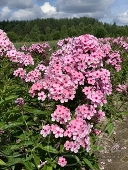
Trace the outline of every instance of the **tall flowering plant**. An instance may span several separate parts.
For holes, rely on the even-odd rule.
[[[104,68],[104,61],[108,59],[108,54],[110,53],[111,47],[107,48],[103,44],[99,43],[98,39],[91,35],[86,34],[78,37],[70,38],[58,41],[58,50],[52,54],[50,58],[49,65],[45,67],[44,65],[38,65],[34,71],[39,71],[41,75],[36,76],[33,71],[32,75],[25,74],[22,78],[27,82],[33,82],[29,92],[32,97],[36,97],[42,102],[48,101],[49,103],[54,101],[55,105],[55,109],[51,114],[51,121],[50,119],[43,121],[45,122],[40,133],[45,141],[51,139],[47,142],[50,144],[46,147],[56,147],[62,157],[66,153],[67,158],[69,153],[76,155],[82,152],[89,152],[91,149],[91,145],[90,138],[93,134],[95,130],[95,124],[105,117],[105,114],[102,110],[102,106],[107,103],[106,97],[111,94],[112,90],[112,85],[110,79],[110,71]],[[70,163],[65,160],[65,164],[63,166]],[[41,76],[42,72],[44,76]]]
[[[74,169],[78,169],[83,166],[87,168],[98,169],[96,162],[97,161],[93,155],[93,145],[100,132],[96,127],[99,122],[105,118],[106,114],[104,107],[108,102],[107,98],[112,92],[113,87],[111,81],[112,77],[108,67],[111,65],[118,71],[122,68],[120,66],[123,60],[120,57],[120,52],[112,48],[112,44],[110,39],[100,39],[88,34],[77,37],[69,38],[58,41],[58,47],[56,51],[52,53],[48,44],[36,44],[28,48],[24,46],[20,49],[23,51],[17,51],[4,32],[1,29],[1,44],[0,48],[1,52],[1,58],[4,56],[17,65],[13,73],[14,77],[18,77],[22,80],[16,79],[11,81],[15,86],[20,85],[20,89],[15,88],[17,95],[13,99],[17,97],[13,104],[17,108],[14,108],[10,121],[16,118],[17,123],[10,125],[6,125],[4,129],[8,127],[14,128],[16,124],[20,130],[15,130],[18,134],[14,140],[15,142],[15,146],[13,145],[16,165],[18,169],[24,167],[27,169],[35,169],[36,167],[40,169],[65,169],[71,165]],[[14,161],[6,156],[8,161],[2,158],[5,162]],[[123,88],[124,90],[124,86],[119,85],[116,89]],[[9,167],[14,165],[15,163],[8,163]],[[33,65],[34,69],[29,68],[29,65]],[[50,56],[46,63],[46,56]],[[30,96],[25,92],[28,90]],[[125,92],[127,91],[127,87],[125,87]],[[12,108],[11,104],[7,105]],[[39,55],[39,59],[35,58]],[[1,106],[5,108],[5,104]],[[19,153],[21,158],[19,161]]]

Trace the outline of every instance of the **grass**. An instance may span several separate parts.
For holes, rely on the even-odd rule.
[[[41,44],[47,42],[48,42],[51,47],[52,48],[56,48],[56,46],[58,41],[54,40],[50,41],[46,41],[34,42],[18,42],[14,43],[14,47],[15,45],[16,49],[18,49],[22,46],[25,45],[27,45],[25,46],[29,48],[32,44],[40,43]]]

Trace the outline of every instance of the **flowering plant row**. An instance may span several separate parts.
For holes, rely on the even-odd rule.
[[[121,64],[124,60],[119,56],[127,50],[127,44],[125,40],[123,43],[118,43],[118,40],[108,39],[99,39],[89,34],[82,35],[78,37],[68,38],[57,42],[58,47],[56,51],[51,53],[51,49],[48,43],[42,44],[38,44],[32,45],[29,49],[25,46],[21,47],[21,51],[16,50],[13,44],[9,40],[4,32],[1,29],[0,34],[0,56],[7,58],[12,62],[16,64],[13,69],[13,75],[21,79],[13,79],[13,83],[19,82],[20,87],[24,84],[30,95],[30,97],[25,89],[25,96],[18,91],[19,95],[15,102],[17,110],[22,113],[22,117],[27,116],[23,121],[24,121],[26,125],[22,127],[23,132],[30,134],[31,133],[35,134],[34,144],[31,145],[33,153],[29,151],[29,145],[27,145],[28,151],[25,151],[25,155],[30,157],[29,161],[21,160],[26,169],[27,165],[34,169],[33,158],[37,167],[45,169],[63,168],[72,164],[73,159],[75,159],[74,169],[82,166],[98,169],[95,158],[91,163],[91,157],[93,157],[93,149],[95,141],[101,130],[96,128],[98,124],[106,118],[105,108],[104,107],[107,103],[108,96],[112,94],[113,87],[112,82],[110,64],[116,70],[112,72],[115,74],[121,70]],[[127,92],[127,87],[119,84],[117,87],[117,91],[121,92],[121,90]],[[31,118],[29,113],[34,113],[35,117],[33,118],[35,124],[30,128],[29,126]],[[20,144],[27,139],[22,138],[22,134],[21,131],[14,144],[18,145],[16,141],[20,139]],[[123,48],[122,52],[113,48],[113,43],[117,43],[118,47]],[[35,128],[39,122],[38,128],[39,134]],[[43,151],[39,152],[39,147]],[[38,61],[37,59],[38,55],[40,56]],[[39,113],[39,118],[36,114]],[[21,144],[24,148],[26,146]],[[46,58],[50,55],[49,59]],[[30,137],[28,141],[32,138]]]

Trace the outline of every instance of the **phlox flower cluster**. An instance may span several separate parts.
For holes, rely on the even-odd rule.
[[[66,129],[64,133],[65,138],[66,137],[69,137],[69,140],[66,141],[64,145],[65,149],[68,150],[73,151],[71,152],[77,153],[80,148],[81,147],[86,148],[86,151],[89,151],[90,149],[90,140],[89,135],[91,131],[92,125],[88,124],[84,120],[79,118],[76,118],[72,120],[67,124]]]
[[[84,105],[80,105],[76,108],[75,112],[75,116],[78,118],[84,119],[87,120],[85,119],[89,120],[95,115],[96,115],[97,112],[93,105],[83,104]]]
[[[121,66],[120,66],[122,62],[122,57],[121,59],[120,55],[122,52],[127,50],[128,48],[128,43],[122,39],[124,38],[122,37],[112,38],[108,37],[110,38],[103,38],[99,39],[99,42],[101,42],[101,47],[104,53],[108,55],[105,56],[105,60],[108,65],[112,65],[116,70],[116,71],[120,71],[121,70]],[[109,47],[112,46],[110,47],[114,46],[115,48],[115,45],[119,47],[120,50],[116,51],[118,50],[111,50],[113,49]],[[122,49],[124,50],[121,50]]]
[[[36,55],[41,55],[42,57],[46,57],[49,52],[51,51],[51,48],[49,44],[47,43],[49,42],[46,42],[42,44],[39,43],[33,44],[28,48],[26,45],[23,45],[20,49],[20,51],[22,51],[26,53],[30,53],[33,57]]]
[[[70,120],[71,120],[71,113],[69,109],[61,105],[57,105],[57,109],[54,111],[55,112],[51,114],[52,120],[52,121],[56,121],[60,123],[60,124],[64,124]]]
[[[103,106],[106,102],[106,96],[111,94],[112,90],[112,86],[110,80],[110,72],[106,69],[103,68],[103,61],[110,51],[110,45],[108,50],[106,45],[103,52],[103,47],[95,37],[90,35],[83,35],[78,37],[65,39],[58,42],[59,49],[51,55],[49,64],[44,71],[44,77],[40,80],[34,83],[28,92],[33,96],[39,93],[38,91],[47,91],[47,97],[53,100],[60,101],[60,103],[64,103],[70,100],[74,100],[78,87],[81,87],[81,91],[85,94],[85,98],[82,98],[89,104],[82,104],[77,106],[75,110],[74,118],[72,118],[72,115],[69,109],[62,105],[57,105],[57,108],[51,115],[53,123],[55,121],[60,124],[64,125],[63,129],[56,124],[48,125],[44,125],[41,131],[42,136],[45,137],[52,133],[57,138],[62,137],[66,139],[66,141],[64,144],[64,149],[77,153],[82,146],[88,152],[90,148],[90,140],[89,136],[92,131],[93,125],[91,121],[95,116],[98,121],[105,117],[105,113],[101,110],[99,110],[99,106]]]
[[[49,44],[47,43],[49,42],[44,42],[46,43],[40,44],[41,43],[33,44],[28,48],[28,50],[32,55],[35,54],[40,54],[44,57],[48,56],[47,55],[47,50],[50,51],[51,49]],[[22,49],[24,49],[23,47]],[[26,50],[26,49],[25,48],[25,50]]]
[[[61,44],[63,43],[62,47],[52,54],[49,65],[45,71],[44,76],[45,77],[41,80],[43,85],[43,89],[47,89],[49,98],[55,100],[60,100],[61,103],[68,102],[68,100],[73,100],[75,97],[76,91],[79,85],[84,85],[86,81],[86,73],[93,69],[93,70],[98,69],[103,66],[102,59],[104,56],[104,54],[101,49],[99,45],[98,41],[94,36],[88,35],[78,36],[80,37],[71,38],[67,39],[66,45],[64,39],[63,42],[61,40]]]
[[[116,91],[121,92],[127,92],[127,85],[123,84],[120,84],[116,86]]]
[[[25,82],[36,82],[41,79],[41,72],[37,69],[35,69],[31,71],[26,74],[25,78]]]
[[[41,79],[42,77],[41,76],[42,74],[40,73],[44,72],[44,71],[46,68],[47,67],[42,64],[38,64],[35,69],[27,73],[25,72],[27,71],[22,68],[18,68],[18,69],[14,71],[13,75],[17,76],[15,77],[21,77],[19,78],[24,79],[25,82],[34,82],[34,83]]]
[[[4,55],[9,58],[10,61],[15,63],[19,63],[19,64],[21,67],[30,65],[34,65],[34,61],[30,54],[28,53],[26,54],[22,52],[16,50],[16,49],[13,44],[14,43],[11,43],[5,32],[2,32],[4,31],[0,29],[0,56],[3,56]]]
[[[114,51],[113,53],[109,54],[109,57],[107,61],[105,62],[109,65],[110,65],[114,66],[117,71],[120,71],[121,70],[121,66],[120,65],[122,61],[120,57],[120,55],[118,51]]]
[[[15,102],[15,104],[17,104],[19,106],[26,104],[25,103],[23,98],[21,97],[19,98],[17,98]]]
[[[55,138],[63,137],[64,131],[64,129],[63,129],[56,124],[51,124],[53,125],[46,124],[48,125],[44,125],[40,133],[43,137],[47,137],[46,136],[52,133],[53,134]]]
[[[12,45],[14,44],[10,42],[9,38],[8,38],[6,33],[2,30],[0,28],[0,57],[4,56],[5,54],[6,56],[7,51],[9,51],[15,49],[14,45]]]
[[[18,68],[18,69],[14,71],[13,75],[16,77],[21,77],[19,78],[24,79],[25,75],[26,75],[26,71],[22,68]]]
[[[86,74],[88,84],[92,86],[85,86],[82,91],[83,91],[87,98],[91,100],[91,103],[95,105],[95,107],[99,105],[104,106],[102,105],[106,103],[105,97],[106,99],[106,95],[110,95],[112,91],[112,86],[110,80],[110,72],[108,70],[101,68],[101,69],[94,71],[88,71]]]
[[[6,54],[10,61],[14,62],[15,63],[19,63],[20,65],[20,66],[24,67],[22,66],[34,65],[34,61],[32,57],[29,53],[25,54],[26,53],[18,51],[15,49],[13,50],[11,50],[6,53],[8,54]]]
[[[21,77],[19,78],[24,79],[25,82],[34,82],[34,83],[41,79],[41,72],[37,69],[35,69],[27,73],[26,72],[23,68],[18,68],[18,69],[14,71],[13,75],[17,76],[15,77]]]

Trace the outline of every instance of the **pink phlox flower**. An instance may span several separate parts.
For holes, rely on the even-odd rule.
[[[40,134],[44,137],[45,137],[51,133],[51,127],[48,123],[46,126],[45,124],[40,132]]]
[[[55,137],[56,138],[63,137],[64,130],[57,125],[56,124],[52,124],[51,126],[51,130],[53,133]]]
[[[19,78],[24,79],[26,75],[26,71],[22,68],[18,68],[18,69],[14,71],[13,75],[17,77],[21,77]]]
[[[46,98],[46,96],[44,92],[42,90],[39,94],[38,92],[38,100],[44,101]]]
[[[71,113],[69,109],[61,105],[57,105],[57,109],[55,110],[53,114],[51,114],[52,118],[52,121],[56,121],[61,123],[59,124],[64,124],[69,120],[71,120]]]
[[[65,158],[62,156],[60,157],[59,157],[58,161],[58,165],[60,165],[62,167],[66,166],[67,162]]]

